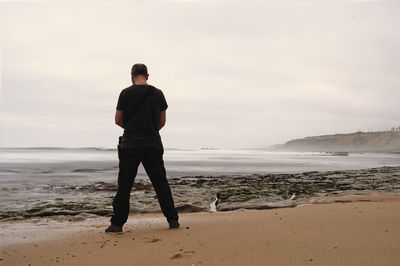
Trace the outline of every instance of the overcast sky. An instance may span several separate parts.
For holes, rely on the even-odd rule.
[[[130,86],[130,68],[136,61],[148,65],[150,75],[149,82],[163,91],[169,105],[166,127],[160,130],[165,148],[190,148],[209,147],[230,148],[263,147],[301,137],[324,134],[386,129],[400,125],[400,1],[118,1],[0,1],[1,31],[1,118],[0,147],[20,146],[115,147],[118,137],[123,131],[114,124],[114,114],[118,95],[123,88]]]

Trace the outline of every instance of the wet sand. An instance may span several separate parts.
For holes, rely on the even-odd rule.
[[[108,218],[91,219],[81,222],[59,222],[51,220],[35,220],[8,222],[1,223],[1,265],[150,265],[400,265],[400,194],[374,194],[368,195],[328,197],[324,204],[305,204],[292,208],[257,210],[241,210],[212,213],[188,213],[180,214],[181,229],[170,230],[164,218],[159,214],[149,214],[131,215],[122,235],[108,235],[103,232],[108,223]]]

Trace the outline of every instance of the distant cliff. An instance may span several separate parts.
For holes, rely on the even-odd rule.
[[[400,152],[400,131],[381,131],[379,132],[359,132],[347,134],[343,134],[327,135],[308,137],[301,139],[297,139],[291,140],[281,145],[275,145],[270,148],[274,150],[295,151],[310,151],[333,152]]]

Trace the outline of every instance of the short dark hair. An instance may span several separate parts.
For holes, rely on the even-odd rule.
[[[147,65],[145,65],[141,63],[137,63],[132,66],[131,73],[132,74],[135,76],[140,75],[148,75],[148,70],[146,66]]]

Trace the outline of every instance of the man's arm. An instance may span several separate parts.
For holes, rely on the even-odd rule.
[[[162,112],[161,110],[160,117],[160,122],[159,129],[160,131],[162,127],[163,128],[166,122],[166,112],[164,109]]]
[[[115,124],[119,126],[124,129],[125,127],[124,128],[122,117],[123,111],[119,110],[116,110],[115,117]]]

